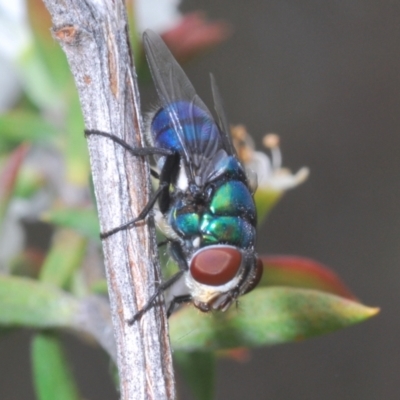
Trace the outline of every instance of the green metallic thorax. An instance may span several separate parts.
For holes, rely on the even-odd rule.
[[[169,222],[176,232],[185,240],[189,240],[200,237],[200,247],[207,245],[224,243],[243,248],[247,248],[254,245],[253,241],[255,229],[255,209],[253,199],[247,187],[242,181],[236,180],[229,180],[223,179],[221,183],[216,185],[211,194],[208,201],[198,201],[183,199],[172,207],[169,216]]]

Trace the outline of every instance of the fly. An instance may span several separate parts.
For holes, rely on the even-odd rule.
[[[119,227],[101,234],[102,240],[121,230],[133,227],[136,222],[144,219],[157,203],[156,218],[158,225],[165,235],[169,253],[179,267],[179,272],[163,283],[140,311],[128,322],[132,324],[153,306],[159,295],[165,292],[168,317],[181,303],[192,302],[200,311],[220,310],[225,311],[242,295],[252,290],[259,283],[263,268],[262,263],[255,253],[256,229],[256,211],[251,188],[243,166],[238,158],[229,133],[229,128],[215,80],[211,74],[211,84],[217,121],[196,93],[191,83],[160,37],[150,29],[143,34],[143,45],[161,106],[152,117],[149,128],[150,147],[135,149],[114,135],[94,130],[84,131],[87,136],[93,134],[109,138],[120,144],[134,156],[154,156],[159,172],[151,171],[159,180],[159,186],[146,206],[135,219]]]

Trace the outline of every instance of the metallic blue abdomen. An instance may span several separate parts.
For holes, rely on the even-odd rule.
[[[182,153],[186,145],[192,149],[197,147],[197,154],[205,153],[203,147],[211,143],[214,145],[221,140],[218,128],[213,120],[205,111],[191,103],[183,101],[172,103],[172,104],[159,110],[152,120],[151,127],[154,137],[155,146],[170,149]],[[177,134],[174,123],[171,119],[171,114],[176,116],[179,121],[183,131],[182,138]]]

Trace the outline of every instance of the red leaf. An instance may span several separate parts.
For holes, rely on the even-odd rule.
[[[314,289],[334,294],[352,300],[358,300],[335,273],[327,267],[311,259],[296,256],[274,255],[272,256],[261,256],[264,267],[264,271],[262,279],[260,283],[261,286],[289,286],[293,287]]]
[[[6,209],[14,188],[18,174],[20,168],[30,147],[29,145],[25,144],[21,144],[10,154],[0,174],[0,218],[1,218]]]
[[[166,32],[161,35],[166,44],[179,62],[183,63],[191,59],[199,54],[216,46],[228,38],[231,33],[231,29],[227,23],[223,21],[207,21],[204,14],[200,12],[194,12],[185,15],[179,24],[175,27]]]

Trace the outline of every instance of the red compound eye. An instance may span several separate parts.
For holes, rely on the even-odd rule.
[[[236,275],[242,263],[242,255],[240,251],[231,247],[214,247],[212,248],[207,248],[198,252],[192,259],[190,269],[192,275],[195,280],[200,283],[213,286],[217,286],[225,284],[232,280]]]
[[[261,279],[263,274],[263,264],[260,258],[257,257],[256,264],[256,268],[254,277],[251,283],[247,288],[244,294],[248,293],[254,289],[257,286]]]

